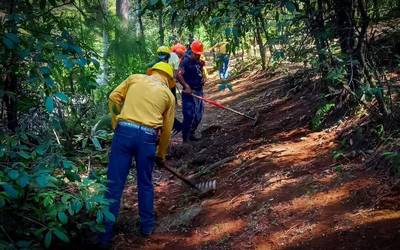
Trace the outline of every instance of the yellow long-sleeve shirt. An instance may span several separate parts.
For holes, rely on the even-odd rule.
[[[109,96],[109,106],[112,116],[112,125],[114,129],[118,121],[125,120],[134,122],[152,128],[161,128],[162,131],[157,152],[157,156],[165,159],[167,151],[174,120],[175,106],[175,99],[168,87],[168,77],[155,72],[150,76],[139,74],[135,74],[130,76],[117,87]]]
[[[228,52],[227,48],[228,42],[221,42],[217,44],[212,47],[212,51],[213,50],[218,54],[227,54]]]

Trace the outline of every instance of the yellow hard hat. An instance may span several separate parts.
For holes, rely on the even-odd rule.
[[[162,53],[169,54],[171,53],[171,49],[169,47],[165,46],[161,46],[157,49],[157,53]]]
[[[173,70],[170,64],[169,64],[165,62],[159,62],[154,65],[153,65],[151,69],[154,70],[159,70],[165,73],[172,78],[173,78]]]

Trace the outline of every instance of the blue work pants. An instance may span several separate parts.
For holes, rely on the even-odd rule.
[[[204,108],[203,101],[188,94],[182,93],[182,108],[183,116],[182,133],[183,141],[188,141],[191,137],[195,135],[195,132],[202,119]],[[193,94],[200,96],[203,96],[203,91],[197,91],[193,90]]]
[[[117,218],[120,207],[120,201],[128,174],[131,167],[133,157],[135,158],[136,164],[137,179],[138,201],[140,221],[140,229],[142,233],[149,234],[153,231],[155,224],[153,200],[154,200],[154,192],[152,180],[152,173],[154,165],[157,142],[157,134],[156,130],[152,130],[139,125],[136,127],[124,126],[119,123],[115,131],[112,143],[107,176],[108,178],[106,198],[111,200],[109,207],[111,213]],[[100,244],[105,245],[110,244],[113,233],[113,222],[107,220],[105,224],[105,232],[100,237]]]
[[[224,79],[224,80],[228,78],[229,74],[229,55],[227,54],[223,54],[219,55],[219,75],[220,79]]]

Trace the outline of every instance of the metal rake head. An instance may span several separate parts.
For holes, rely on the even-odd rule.
[[[196,188],[200,191],[200,193],[204,194],[210,192],[214,192],[216,189],[216,180],[210,180],[212,181],[207,181],[196,184]]]

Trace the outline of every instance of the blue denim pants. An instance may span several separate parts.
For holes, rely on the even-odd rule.
[[[182,133],[183,141],[187,141],[191,136],[194,136],[196,130],[202,119],[204,108],[203,101],[188,94],[182,93],[182,110],[183,116]],[[203,96],[203,91],[197,91],[193,90],[193,94],[200,96]]]
[[[154,228],[155,224],[153,200],[154,200],[154,192],[152,180],[152,173],[154,165],[157,142],[157,131],[146,128],[142,126],[132,127],[119,123],[115,131],[112,142],[107,175],[108,178],[106,198],[111,200],[109,207],[111,213],[117,218],[120,207],[120,201],[128,174],[131,167],[133,157],[135,158],[136,164],[137,179],[138,201],[140,221],[140,229],[142,233],[147,234],[151,233]],[[110,221],[106,221],[105,226],[105,233],[100,235],[100,244],[105,245],[109,244],[112,240],[114,223]]]
[[[223,54],[219,55],[219,57],[220,62],[219,63],[219,75],[220,79],[227,79],[229,75],[229,55],[227,54]]]

